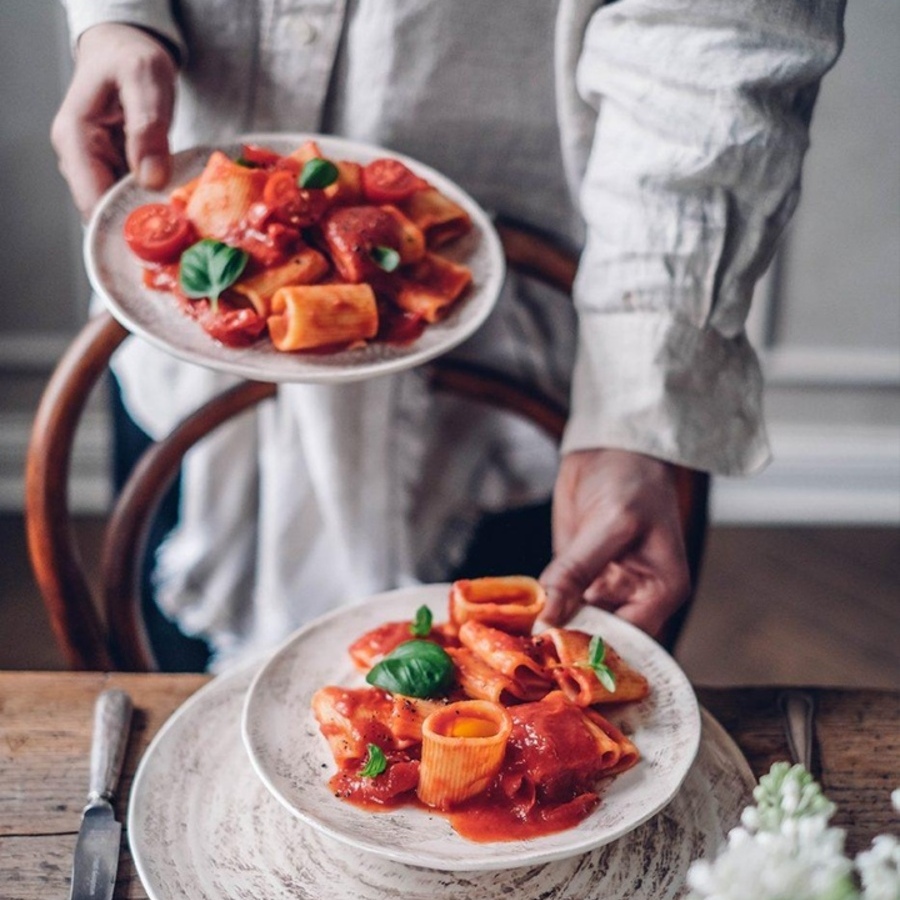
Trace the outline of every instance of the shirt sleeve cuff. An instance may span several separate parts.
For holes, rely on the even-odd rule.
[[[73,51],[81,35],[90,28],[98,24],[111,23],[127,24],[147,30],[162,38],[176,54],[179,62],[183,63],[187,56],[187,48],[180,31],[173,18],[168,0],[152,0],[148,3],[135,0],[67,0],[66,4],[70,40]]]
[[[743,333],[730,339],[713,329],[700,329],[662,312],[581,312],[579,346],[574,372],[571,412],[562,444],[562,452],[603,447],[626,449],[718,475],[746,475],[762,469],[771,458],[762,412],[762,377],[756,354]]]

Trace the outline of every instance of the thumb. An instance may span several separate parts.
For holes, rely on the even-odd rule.
[[[547,596],[547,604],[542,617],[551,624],[561,625],[566,623],[577,611],[582,601],[584,593],[609,563],[615,559],[629,544],[630,536],[622,529],[600,531],[587,527],[580,530],[568,544],[560,549],[539,578]]]
[[[125,149],[129,168],[136,176],[141,186],[150,189],[161,189],[167,184],[171,173],[171,161],[169,151],[168,133],[171,122],[175,96],[174,81],[174,65],[169,61],[173,71],[166,71],[166,61],[161,61],[158,66],[144,69],[124,80],[120,86],[120,99],[123,109],[125,124]]]

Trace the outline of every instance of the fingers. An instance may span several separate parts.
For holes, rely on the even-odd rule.
[[[173,112],[176,69],[173,59],[159,42],[142,30],[111,22],[88,29],[80,38],[76,67],[70,87],[53,122],[51,140],[58,157],[59,167],[70,188],[75,203],[84,218],[89,216],[103,193],[129,169],[135,172],[142,185],[151,189],[163,188],[170,176],[170,159],[167,135]]]
[[[619,523],[607,522],[599,519],[589,527],[580,529],[575,535],[554,558],[539,577],[547,596],[547,604],[542,617],[551,624],[565,624],[577,611],[586,592],[609,563],[622,554],[634,538],[633,531]]]
[[[92,86],[76,76],[52,124],[51,141],[57,154],[60,171],[68,184],[76,206],[83,218],[87,218],[103,193],[114,183],[124,170],[124,156],[117,146],[105,112],[112,94],[108,85]]]
[[[168,134],[174,103],[174,82],[164,69],[172,62],[166,58],[149,60],[135,67],[128,78],[123,80],[120,86],[120,99],[124,116],[126,156],[130,170],[135,173],[140,184],[147,189],[162,189],[170,178],[170,160]]]

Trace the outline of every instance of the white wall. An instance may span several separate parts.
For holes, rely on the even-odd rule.
[[[801,205],[777,262],[760,288],[752,319],[752,333],[761,352],[768,383],[767,410],[775,460],[766,473],[749,480],[718,480],[713,493],[713,518],[729,522],[900,522],[900,99],[900,2],[867,2],[848,5],[846,51],[825,81],[816,113]],[[24,455],[32,413],[47,372],[84,317],[88,294],[80,259],[80,229],[47,139],[52,117],[69,74],[67,44],[58,3],[0,3],[0,192],[7,215],[3,259],[7,296],[0,306],[0,509],[21,509]],[[75,504],[84,509],[103,509],[109,495],[105,478],[107,443],[100,406],[76,449],[74,469]]]

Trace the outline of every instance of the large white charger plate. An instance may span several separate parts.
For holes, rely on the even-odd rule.
[[[263,783],[291,813],[315,828],[357,850],[404,864],[450,871],[482,871],[534,865],[585,853],[627,834],[665,807],[678,791],[697,753],[701,730],[698,703],[688,679],[670,655],[644,633],[623,620],[593,607],[582,608],[570,626],[601,635],[629,662],[639,668],[648,679],[652,690],[645,701],[607,708],[611,719],[630,735],[643,756],[639,765],[615,778],[603,788],[599,807],[575,828],[528,840],[475,843],[458,836],[445,817],[411,806],[379,813],[366,812],[334,797],[327,783],[336,766],[311,711],[312,694],[325,685],[366,686],[346,652],[350,642],[383,622],[412,619],[418,606],[428,604],[438,622],[446,617],[450,585],[426,585],[380,594],[361,604],[342,608],[304,627],[279,648],[262,667],[248,693],[243,716],[243,738],[252,763]]]
[[[703,711],[701,749],[678,794],[665,810],[618,841],[584,855],[544,864],[483,873],[450,873],[407,866],[364,853],[333,840],[286,811],[254,775],[241,739],[239,718],[255,667],[216,678],[190,698],[164,725],[144,755],[131,789],[126,836],[137,871],[150,900],[221,900],[225,898],[264,898],[268,900],[430,900],[534,900],[677,900],[686,894],[684,877],[692,860],[714,854],[750,799],[754,778],[738,748],[713,718]]]
[[[267,337],[248,347],[232,348],[217,342],[184,312],[173,297],[143,286],[140,263],[124,242],[122,227],[127,215],[140,204],[167,201],[168,193],[143,190],[129,174],[105,195],[91,218],[85,237],[84,258],[90,283],[112,313],[126,328],[181,359],[250,379],[275,382],[338,383],[360,380],[417,366],[450,350],[474,333],[489,315],[499,296],[505,274],[505,262],[499,238],[487,213],[457,184],[433,169],[406,156],[374,146],[327,135],[311,134],[253,134],[221,147],[197,147],[174,154],[171,186],[181,184],[200,174],[212,150],[218,148],[233,158],[238,155],[242,143],[257,143],[282,153],[292,152],[306,140],[316,140],[325,156],[364,163],[383,155],[399,159],[465,209],[472,218],[474,229],[467,235],[440,250],[443,256],[470,267],[474,284],[443,320],[427,327],[420,337],[406,345],[372,342],[361,348],[331,353],[287,353],[276,350]]]

